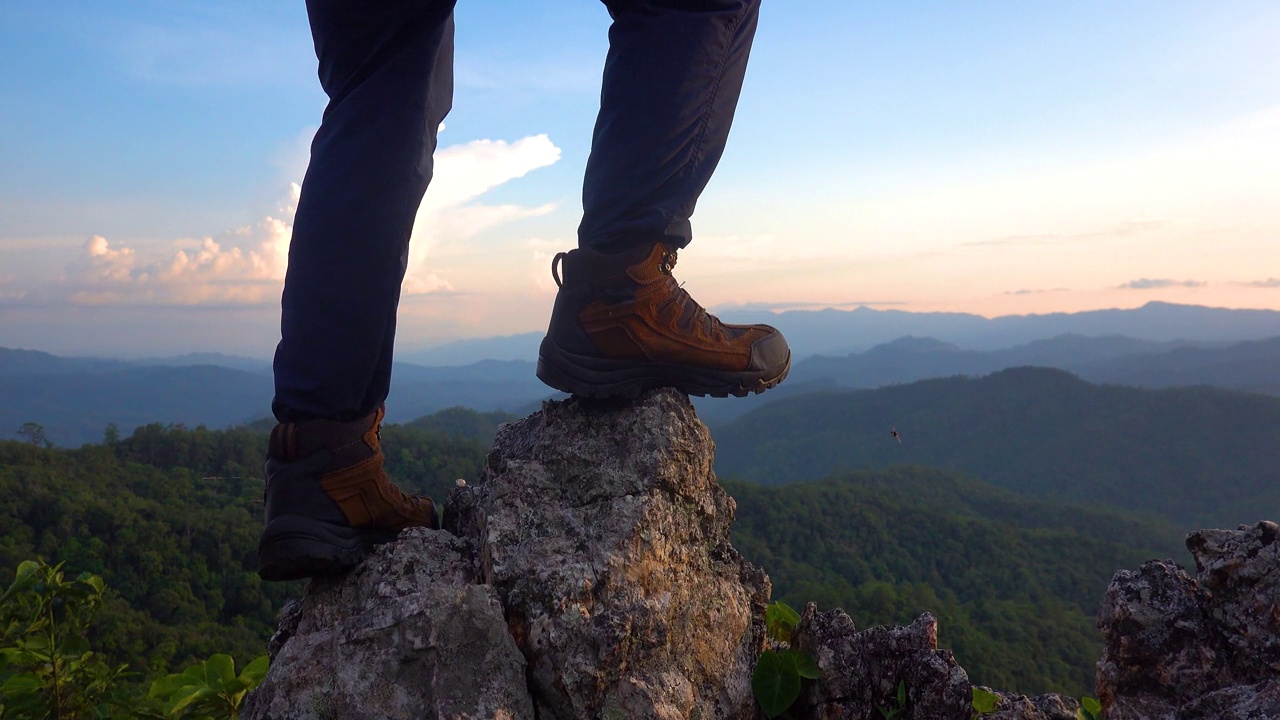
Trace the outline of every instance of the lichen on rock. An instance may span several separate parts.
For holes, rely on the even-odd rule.
[[[1172,560],[1146,562],[1136,571],[1118,571],[1104,597],[1097,621],[1105,642],[1104,654],[1098,666],[1098,692],[1107,720],[1225,720],[1280,717],[1280,527],[1271,521],[1233,530],[1200,530],[1188,536],[1186,544],[1196,560],[1197,576],[1194,580]]]
[[[968,720],[972,715],[972,687],[966,674],[951,652],[937,647],[937,621],[928,612],[906,627],[874,627],[858,632],[853,621],[843,610],[819,612],[815,604],[808,603],[793,634],[793,646],[815,658],[822,676],[802,694],[798,716],[832,720],[869,718],[897,710],[902,720]],[[896,703],[896,691],[900,684],[905,688],[906,702],[899,708]]]
[[[445,526],[476,544],[483,582],[495,588],[504,605],[511,630],[530,665],[529,681],[541,718],[649,717],[674,718],[751,716],[750,673],[764,641],[763,614],[771,590],[766,575],[743,560],[728,542],[735,503],[713,478],[711,438],[683,393],[660,389],[635,402],[573,400],[546,404],[542,412],[500,429],[478,485],[455,490],[447,507]]]

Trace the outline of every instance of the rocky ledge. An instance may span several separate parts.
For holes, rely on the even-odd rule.
[[[632,402],[570,401],[546,403],[541,411],[500,429],[478,484],[457,489],[445,503],[445,530],[410,529],[344,576],[313,580],[303,598],[286,606],[270,646],[271,668],[245,708],[245,718],[412,718],[526,720],[658,718],[668,720],[759,717],[751,690],[751,672],[766,643],[764,615],[771,589],[766,573],[746,562],[728,542],[735,505],[711,472],[714,444],[684,394],[660,389]],[[1099,616],[1108,650],[1099,666],[1099,691],[1109,719],[1280,718],[1279,561],[1276,525],[1265,522],[1253,529],[1197,532],[1189,541],[1200,570],[1194,581],[1168,560],[1116,575]],[[928,614],[906,627],[857,630],[846,613],[807,606],[792,639],[818,663],[820,674],[791,709],[795,720],[880,718],[901,684],[907,690],[897,720],[971,720],[971,682],[949,651],[937,649],[937,622]],[[993,720],[1072,720],[1078,708],[1073,700],[1051,695],[1032,698],[1000,692]]]
[[[1117,572],[1105,595],[1097,620],[1105,641],[1104,655],[1098,665],[1097,690],[1107,720],[1219,720],[1280,718],[1280,527],[1272,521],[1234,530],[1201,530],[1187,537],[1187,546],[1195,560],[1197,573],[1194,579],[1172,560],[1148,561],[1137,570]]]

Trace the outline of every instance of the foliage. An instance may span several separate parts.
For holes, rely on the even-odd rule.
[[[146,675],[162,674],[221,652],[231,655],[239,665],[256,658],[275,626],[277,613],[287,599],[301,593],[301,583],[264,583],[256,574],[256,547],[262,524],[262,466],[268,438],[260,427],[223,430],[156,425],[138,427],[129,438],[114,437],[114,442],[72,450],[43,448],[16,441],[0,441],[0,584],[12,581],[12,569],[27,558],[42,556],[102,577],[106,584],[94,647],[113,665],[125,664]],[[406,490],[443,496],[457,478],[476,481],[487,450],[476,441],[390,425],[382,432],[389,473]]]
[[[898,684],[896,694],[892,700],[890,705],[880,705],[876,707],[884,720],[893,720],[905,711],[907,706],[907,694],[905,682],[900,680]]]
[[[42,447],[51,447],[51,444],[45,435],[45,431],[42,425],[32,422],[26,422],[14,433],[26,437],[28,442],[33,446]]]
[[[989,714],[995,712],[999,701],[998,695],[975,685],[972,689],[972,696],[971,705],[974,711],[979,715]]]
[[[169,675],[153,682],[148,696],[164,700],[164,717],[189,717],[192,712],[200,718],[227,718],[231,720],[238,718],[247,694],[262,682],[268,667],[268,657],[264,655],[253,661],[237,675],[234,668],[234,660],[227,654],[215,654],[206,661],[192,665],[182,672]]]
[[[951,472],[918,468],[897,468],[887,471],[850,473],[823,481],[774,487],[725,482],[738,505],[732,543],[751,561],[769,570],[776,598],[790,603],[815,602],[822,608],[843,607],[860,627],[882,624],[907,624],[926,611],[939,618],[940,643],[952,649],[975,683],[1033,694],[1056,692],[1080,695],[1092,688],[1095,663],[1102,646],[1093,621],[1097,604],[1116,568],[1135,567],[1151,557],[1171,557],[1180,539],[1164,527],[1116,514],[1022,498]]]
[[[130,704],[122,695],[122,680],[126,674],[125,666],[111,666],[99,654],[92,651],[87,638],[90,623],[103,602],[104,585],[101,578],[84,572],[70,581],[64,576],[61,563],[51,566],[40,562],[26,561],[18,565],[13,582],[0,598],[0,621],[3,625],[3,637],[0,641],[0,717],[57,718],[118,716],[127,712]]]
[[[769,484],[814,480],[852,468],[883,468],[905,463],[960,469],[996,486],[1033,496],[1156,514],[1176,522],[1181,533],[1200,527],[1231,527],[1280,514],[1280,483],[1276,483],[1275,468],[1280,465],[1280,398],[1204,387],[1155,390],[1090,384],[1062,371],[1040,368],[1015,368],[980,378],[953,377],[860,391],[816,393],[777,400],[715,430],[718,473]],[[890,425],[903,432],[905,443],[892,441]]]
[[[798,649],[788,647],[794,629],[799,620],[799,614],[784,603],[775,601],[766,608],[767,637],[776,648],[772,647],[763,651],[758,661],[751,680],[753,694],[767,718],[782,716],[798,698],[801,690],[802,679],[813,680],[819,678],[819,668],[811,656]]]
[[[1102,720],[1102,716],[1101,705],[1097,699],[1088,696],[1084,696],[1079,699],[1081,707],[1076,711],[1077,720]]]

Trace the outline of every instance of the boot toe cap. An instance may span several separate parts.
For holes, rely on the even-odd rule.
[[[788,343],[780,332],[770,326],[763,325],[759,326],[768,333],[754,342],[751,347],[750,362],[749,369],[753,371],[775,371],[780,372],[789,366],[790,360],[790,351]]]

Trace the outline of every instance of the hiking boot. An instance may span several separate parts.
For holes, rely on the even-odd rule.
[[[770,389],[787,377],[791,354],[783,336],[769,325],[729,325],[709,314],[671,277],[678,253],[660,242],[631,252],[610,255],[583,248],[555,255],[551,270],[559,289],[547,334],[541,344],[536,374],[545,384],[578,396],[634,398],[650,388],[672,387],[691,395],[742,396]],[[563,280],[557,270],[563,263]]]
[[[401,529],[413,526],[439,528],[432,501],[425,497],[407,495],[392,484],[385,473],[379,433],[384,411],[382,407],[360,420],[346,423],[321,419],[279,424],[272,430],[266,464],[266,526],[259,544],[259,576],[268,581],[290,580],[340,572],[360,562],[376,545],[394,540]]]

